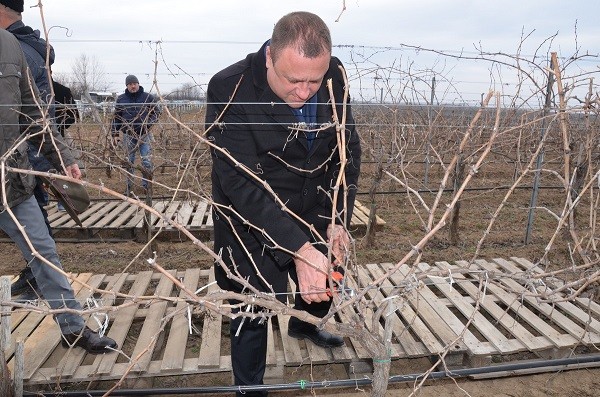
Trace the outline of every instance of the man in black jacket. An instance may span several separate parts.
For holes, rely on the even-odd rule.
[[[320,317],[325,317],[331,304],[327,292],[327,277],[332,267],[326,255],[329,247],[339,259],[344,248],[348,248],[349,237],[345,229],[351,218],[360,166],[360,144],[349,104],[346,110],[346,129],[338,136],[335,129],[331,100],[335,100],[338,117],[343,115],[344,82],[341,61],[331,56],[331,37],[326,24],[316,15],[305,12],[295,12],[282,17],[275,26],[271,39],[256,52],[216,74],[208,85],[206,122],[209,137],[217,148],[212,149],[212,185],[215,252],[219,253],[232,272],[260,291],[274,293],[282,302],[286,300],[288,274],[294,279],[300,292],[295,297],[295,308]],[[265,324],[259,320],[237,318],[231,321],[232,364],[236,385],[262,384],[265,367],[267,332]],[[296,338],[309,340],[322,347],[334,347],[343,345],[343,339],[293,317],[289,323],[288,335]],[[219,286],[230,291],[243,292],[243,286],[229,278],[226,271],[217,263],[215,273]],[[340,151],[348,158],[344,169],[345,183],[336,193],[341,164]],[[329,78],[332,82],[334,98],[330,98],[327,85]]]

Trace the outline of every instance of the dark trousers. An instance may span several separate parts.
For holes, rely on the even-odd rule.
[[[51,237],[53,238],[53,234],[52,230],[48,216],[45,206],[48,205],[48,194],[44,188],[43,189],[43,184],[41,179],[36,176],[36,185],[33,192],[36,200],[38,204],[43,215],[46,226]]]
[[[233,368],[234,380],[236,386],[245,385],[262,385],[266,366],[267,338],[267,323],[259,324],[259,319],[251,320],[247,317],[243,324],[238,336],[236,334],[242,321],[242,316],[231,321],[230,327],[232,370]],[[299,294],[295,294],[295,309],[306,311],[314,316],[323,318],[328,312],[332,301],[318,303],[308,304],[301,298]],[[251,392],[236,392],[236,397],[263,397],[268,395],[266,391],[261,392],[255,391]],[[298,287],[298,281],[295,266],[290,266],[290,276]],[[295,323],[303,323],[299,320],[292,317],[290,324]]]

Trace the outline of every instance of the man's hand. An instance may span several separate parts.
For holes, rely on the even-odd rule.
[[[296,253],[298,256],[294,260],[298,277],[299,288],[302,299],[308,303],[327,301],[331,298],[327,294],[326,286],[327,280],[327,276],[329,269],[329,264],[327,258],[307,241]]]
[[[350,245],[350,238],[347,232],[343,226],[337,224],[333,225],[329,224],[327,230],[327,239],[331,246],[333,256],[338,265],[343,265],[345,256],[349,249]]]
[[[71,177],[75,179],[81,179],[82,175],[77,163],[74,163],[66,167],[65,171],[66,169],[67,176]]]

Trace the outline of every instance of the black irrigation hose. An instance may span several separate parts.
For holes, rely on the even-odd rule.
[[[215,393],[233,393],[239,391],[245,392],[254,391],[276,391],[333,388],[367,386],[372,384],[372,380],[368,378],[340,380],[318,382],[299,381],[294,383],[247,386],[211,386],[188,388],[126,389],[116,390],[109,395],[114,396],[135,396],[168,395],[202,394]],[[556,367],[580,364],[600,362],[600,354],[561,359],[548,359],[505,364],[501,364],[482,367],[433,372],[428,375],[427,380],[450,378],[459,378],[472,375],[498,373],[545,367]],[[83,397],[102,396],[108,390],[88,390],[84,391],[35,392],[24,392],[23,396],[52,397]],[[419,381],[423,380],[423,374],[410,374],[406,375],[397,375],[389,377],[389,383],[403,383]]]
[[[467,188],[463,189],[464,192],[477,191],[490,191],[507,190],[511,188],[511,186],[506,186],[484,187],[475,187]],[[376,191],[374,195],[379,195],[406,194],[408,190],[401,190],[397,191]],[[539,186],[538,189],[544,189],[557,190],[564,189],[564,186]],[[423,193],[436,193],[439,191],[436,189],[420,189],[416,191],[420,194]],[[531,186],[518,186],[513,188],[516,190],[531,190],[534,188]],[[369,192],[357,192],[356,195],[367,195],[372,194]],[[453,192],[455,189],[449,188],[447,189],[443,189],[444,192]]]

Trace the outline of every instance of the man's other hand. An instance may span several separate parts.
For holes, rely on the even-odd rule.
[[[66,170],[67,176],[71,177],[75,179],[81,179],[82,175],[82,174],[77,163],[74,163],[66,167]]]
[[[334,262],[337,262],[338,265],[343,265],[346,254],[349,250],[350,246],[350,238],[347,232],[343,226],[337,224],[333,225],[329,224],[327,230],[327,239],[331,246],[332,253],[334,258]]]
[[[294,260],[298,277],[299,288],[302,299],[308,303],[328,301],[330,298],[327,294],[326,283],[327,285],[327,275],[330,267],[327,258],[307,241],[296,253],[297,257]]]

